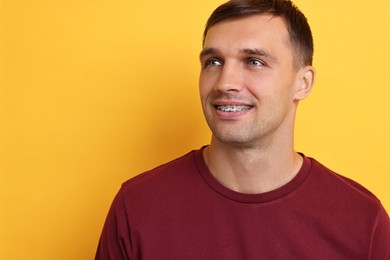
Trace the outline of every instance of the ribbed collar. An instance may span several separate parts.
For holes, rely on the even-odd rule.
[[[293,179],[286,184],[274,190],[268,192],[257,194],[249,194],[241,193],[231,190],[224,186],[212,175],[207,166],[204,160],[203,155],[204,146],[201,149],[194,151],[194,158],[195,162],[200,174],[204,180],[214,191],[228,199],[238,202],[243,203],[263,203],[273,201],[281,198],[286,196],[294,191],[303,183],[310,172],[312,165],[311,159],[303,154],[300,155],[303,156],[303,163],[300,170]]]

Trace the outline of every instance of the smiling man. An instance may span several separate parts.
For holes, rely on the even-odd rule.
[[[203,49],[201,53],[200,95],[204,115],[212,133],[210,145],[189,153],[173,161],[142,174],[124,183],[114,200],[105,224],[95,259],[317,259],[390,259],[390,220],[379,200],[361,185],[328,169],[315,160],[294,150],[294,123],[298,103],[309,94],[315,79],[315,71],[312,66],[313,44],[310,28],[305,17],[289,0],[232,0],[218,7],[208,20],[204,34]]]

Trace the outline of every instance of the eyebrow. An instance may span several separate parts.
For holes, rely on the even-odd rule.
[[[240,50],[240,53],[243,53],[251,55],[256,55],[262,57],[264,57],[270,60],[275,61],[276,61],[276,57],[275,57],[268,52],[267,50],[254,48],[253,49],[249,48],[247,49]]]
[[[277,61],[276,57],[275,57],[268,52],[267,50],[255,48],[244,48],[246,49],[241,49],[240,48],[239,53],[258,56],[263,57],[272,61],[275,62]],[[220,50],[216,48],[206,48],[202,50],[200,54],[200,58],[205,57],[203,56],[214,55],[220,53]]]
[[[214,48],[206,48],[201,51],[199,57],[200,55],[200,59],[201,58],[205,56],[212,55],[216,54],[220,52],[218,49]]]

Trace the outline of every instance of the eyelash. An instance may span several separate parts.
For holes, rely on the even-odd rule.
[[[247,61],[247,62],[249,65],[258,66],[263,66],[266,64],[262,61],[254,58],[249,58]],[[256,65],[255,65],[251,62],[256,62],[260,64]]]
[[[223,63],[217,59],[213,58],[214,59],[210,59],[206,60],[206,61],[204,65],[205,68],[209,67],[213,67],[217,66],[214,64],[213,66],[212,63],[216,63],[216,62],[220,63],[221,66]]]

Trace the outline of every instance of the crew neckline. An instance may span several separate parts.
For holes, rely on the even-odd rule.
[[[262,193],[254,194],[249,194],[237,192],[228,188],[220,183],[211,173],[208,168],[204,160],[203,155],[203,151],[206,146],[198,150],[194,151],[194,156],[195,162],[200,174],[206,183],[216,192],[224,197],[237,202],[244,203],[263,203],[273,201],[281,198],[286,196],[297,189],[305,180],[308,175],[309,175],[312,165],[310,158],[305,156],[304,154],[300,153],[303,158],[303,162],[300,169],[294,178],[284,185],[274,190]]]

